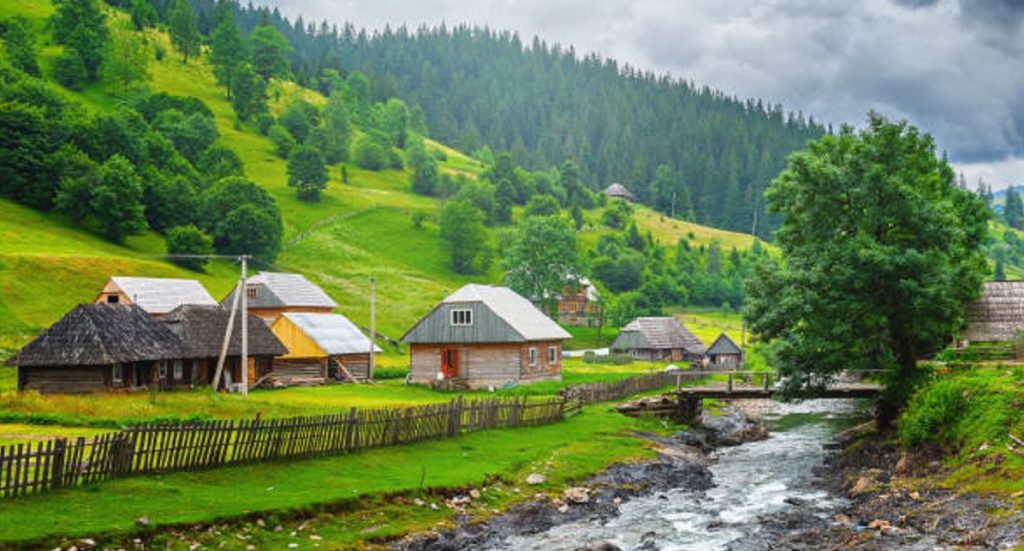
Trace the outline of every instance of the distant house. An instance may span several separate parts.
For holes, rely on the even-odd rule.
[[[93,301],[93,303],[124,304],[135,304],[151,315],[159,316],[167,313],[182,305],[217,305],[216,301],[198,281],[189,279],[132,277],[114,276],[104,286]]]
[[[139,305],[102,303],[79,305],[18,351],[7,363],[18,367],[18,390],[34,390],[44,393],[76,393],[138,388],[160,384],[172,374],[171,369],[187,355],[179,338],[161,322],[154,319]]]
[[[403,336],[402,341],[410,344],[412,382],[429,383],[439,380],[450,380],[474,388],[561,379],[561,344],[572,336],[527,300],[508,288],[469,284],[450,295],[418,322]]]
[[[174,362],[165,386],[172,387],[212,384],[230,316],[230,311],[218,305],[208,306],[184,305],[161,317],[160,321],[182,341],[183,361]],[[247,316],[248,328],[248,381],[251,386],[271,371],[274,357],[286,355],[288,351],[261,319],[251,314]],[[241,343],[241,312],[236,312],[231,338],[228,347],[222,377],[223,389],[242,381]]]
[[[970,342],[988,342],[1013,340],[1017,332],[1024,331],[1024,281],[993,281],[984,283],[981,296],[978,301],[966,307],[965,316],[966,327],[961,337]]]
[[[338,373],[345,379],[350,375],[358,380],[370,380],[369,359],[370,339],[359,330],[350,320],[336,313],[283,313],[273,324],[271,329],[290,351],[274,362],[274,375],[285,384],[311,384],[320,383]],[[382,350],[373,344],[374,353],[378,353]]]
[[[627,188],[623,185],[619,183],[613,183],[604,189],[604,194],[610,198],[619,198],[624,199],[630,202],[636,202],[637,200],[636,196]]]
[[[698,361],[704,358],[706,350],[702,342],[678,320],[673,317],[640,317],[633,320],[622,329],[610,348],[614,351],[627,354],[636,359],[654,361]]]
[[[264,320],[270,326],[285,312],[328,313],[338,306],[322,289],[300,274],[285,273],[262,272],[246,280],[246,287],[248,311]],[[231,308],[236,289],[220,302],[226,308]]]
[[[742,363],[743,354],[742,350],[726,333],[722,333],[712,344],[707,350],[707,356],[709,364],[714,367],[724,367],[737,366]]]
[[[601,306],[599,302],[599,295],[597,289],[588,278],[580,278],[577,285],[568,286],[563,291],[558,300],[558,321],[566,325],[575,326],[596,327],[600,322]]]

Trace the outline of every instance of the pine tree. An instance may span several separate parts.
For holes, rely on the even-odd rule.
[[[175,0],[173,5],[168,15],[168,21],[171,41],[174,46],[183,56],[183,62],[187,63],[189,58],[199,55],[202,38],[198,30],[196,14],[188,0]]]
[[[1012,186],[1007,189],[1004,210],[1004,218],[1007,225],[1016,229],[1022,229],[1024,226],[1024,202]]]
[[[211,36],[210,45],[210,61],[214,68],[214,72],[218,82],[226,87],[227,98],[232,98],[232,83],[236,74],[244,65],[249,56],[247,47],[234,20],[233,13],[230,7],[224,10],[220,21]]]
[[[109,39],[109,31],[106,25],[106,18],[95,0],[53,0],[56,10],[50,19],[55,41],[74,50],[80,58],[90,80],[95,80],[98,76]]]

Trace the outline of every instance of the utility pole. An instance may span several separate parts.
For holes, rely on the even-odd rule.
[[[368,380],[373,381],[374,372],[375,336],[375,309],[376,287],[376,282],[375,278],[371,277],[370,282],[371,287],[370,308],[370,336],[369,349],[368,372]]]
[[[247,397],[248,393],[248,334],[247,311],[247,295],[248,295],[246,283],[247,275],[247,263],[248,255],[243,255],[240,257],[241,265],[241,275],[239,288],[241,293],[241,311],[240,315],[241,331],[241,352],[242,372],[241,376],[242,382],[242,393],[243,397]]]

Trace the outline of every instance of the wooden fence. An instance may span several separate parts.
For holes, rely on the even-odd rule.
[[[447,403],[401,408],[357,409],[334,415],[272,419],[206,421],[177,424],[151,424],[135,426],[88,440],[80,437],[74,440],[58,439],[31,444],[20,444],[0,447],[0,497],[10,497],[137,474],[162,473],[283,459],[327,456],[433,439],[445,438],[486,429],[540,425],[560,421],[580,406],[560,399],[530,400],[524,397],[464,401],[461,397]]]
[[[621,399],[638,393],[651,391],[672,385],[679,386],[685,381],[695,380],[707,376],[708,372],[672,371],[640,375],[612,382],[599,382],[574,385],[563,390],[562,394],[567,400],[585,404]]]

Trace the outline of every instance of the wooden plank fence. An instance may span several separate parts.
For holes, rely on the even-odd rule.
[[[568,387],[560,392],[566,400],[586,404],[621,399],[638,393],[651,391],[672,385],[678,387],[685,381],[696,380],[708,375],[704,372],[679,371],[657,372],[631,377],[617,381],[607,382],[584,383]]]
[[[353,409],[339,414],[281,419],[219,420],[169,424],[144,424],[91,439],[57,439],[31,444],[16,444],[0,448],[0,497],[12,497],[132,475],[203,469],[225,465],[298,458],[318,457],[356,452],[360,450],[451,437],[481,430],[539,425],[557,422],[578,410],[579,404],[560,399],[530,400],[525,397],[465,401],[460,397],[447,403],[401,408]]]

